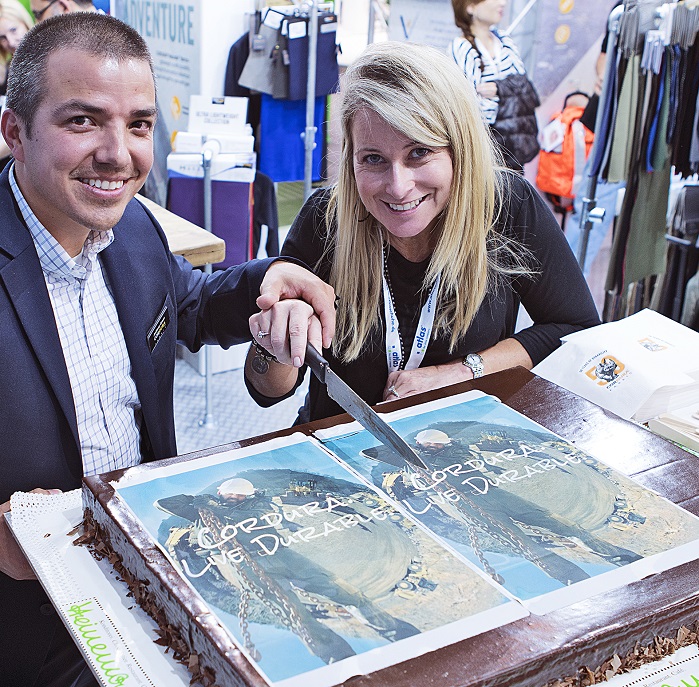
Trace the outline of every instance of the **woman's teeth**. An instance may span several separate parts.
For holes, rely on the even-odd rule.
[[[403,204],[393,204],[389,203],[390,208],[395,211],[406,211],[414,208],[418,206],[422,202],[423,198],[421,198],[416,200],[409,203]]]

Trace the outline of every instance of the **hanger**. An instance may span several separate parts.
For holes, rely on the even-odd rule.
[[[645,47],[648,42],[647,35],[650,31],[661,33],[665,45],[677,45],[686,50],[693,44],[699,29],[699,12],[695,11],[699,4],[699,0],[682,0],[671,2],[660,0],[625,0],[623,13],[619,21],[618,46],[626,58],[649,49]],[[657,34],[651,34],[651,43],[657,42]]]
[[[278,28],[282,26],[283,23],[291,18],[301,18],[307,21],[310,20],[309,11],[312,7],[312,3],[304,2],[297,5],[286,5],[270,6],[266,8],[266,12],[263,19],[263,23],[267,22],[267,18],[271,12],[279,16],[279,19],[273,19],[268,25]],[[336,21],[336,16],[332,10],[333,2],[321,2],[317,4],[318,12],[318,17],[320,24],[327,22],[329,17]],[[281,31],[285,32],[286,30],[283,26]]]

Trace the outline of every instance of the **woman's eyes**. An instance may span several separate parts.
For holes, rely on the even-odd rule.
[[[410,150],[408,154],[408,160],[422,160],[433,152],[431,149],[424,147],[417,147]],[[362,160],[365,164],[372,165],[378,165],[385,162],[386,160],[383,156],[377,153],[372,153],[364,156]]]
[[[428,155],[432,152],[429,148],[421,147],[417,147],[411,151],[410,157],[417,159],[422,159]]]

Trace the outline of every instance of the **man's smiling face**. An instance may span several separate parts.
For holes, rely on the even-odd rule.
[[[148,63],[137,59],[116,60],[69,48],[55,52],[48,58],[46,74],[47,85],[45,96],[32,121],[30,136],[24,123],[10,111],[3,117],[3,133],[13,141],[11,148],[16,161],[16,176],[23,195],[40,221],[72,256],[77,254],[90,230],[109,230],[119,221],[128,203],[144,183],[153,163],[153,130],[156,113],[154,81]]]

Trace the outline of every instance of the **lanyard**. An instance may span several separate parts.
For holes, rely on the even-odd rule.
[[[397,317],[384,256],[383,257],[383,292],[386,328],[386,349],[388,369],[389,373],[402,369],[415,369],[419,367],[429,344],[433,327],[440,280],[438,276],[422,309],[415,336],[407,363],[403,364],[404,356],[403,344],[399,329]]]

